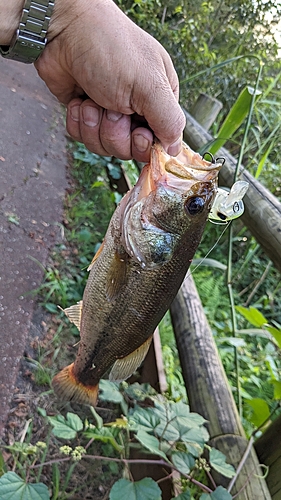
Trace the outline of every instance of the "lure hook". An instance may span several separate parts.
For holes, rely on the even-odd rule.
[[[211,157],[211,163],[214,163],[212,164],[216,163],[216,161],[212,153],[208,152],[207,150],[202,156],[203,157],[201,158],[206,160],[205,156],[208,155]],[[209,161],[208,159],[207,161]]]

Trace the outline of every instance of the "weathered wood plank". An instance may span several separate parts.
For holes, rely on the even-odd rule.
[[[273,500],[281,500],[281,415],[279,415],[256,442],[255,447],[258,456],[261,464],[262,463],[270,467],[268,473],[266,480],[272,496]]]
[[[216,99],[204,93],[201,93],[196,101],[190,110],[190,114],[195,117],[197,121],[205,130],[209,130],[209,129],[215,120],[219,112],[222,108],[223,104]]]
[[[185,280],[178,294],[171,307],[171,316],[178,348],[181,365],[191,410],[201,414],[208,422],[207,426],[210,434],[210,444],[216,447],[226,455],[227,461],[237,467],[248,445],[235,404],[210,328],[203,310],[201,302],[192,277],[188,276]],[[262,474],[254,449],[252,447],[249,454],[235,483],[231,494],[241,493],[236,497],[240,500],[266,500],[271,499],[265,480],[261,478]],[[229,480],[219,476],[218,483],[227,486]]]

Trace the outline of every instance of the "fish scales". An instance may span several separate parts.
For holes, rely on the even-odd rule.
[[[84,291],[82,308],[79,304],[65,311],[80,329],[81,340],[75,362],[61,371],[53,380],[53,387],[60,398],[96,405],[99,379],[112,367],[113,378],[127,378],[142,360],[148,349],[153,332],[172,302],[183,280],[200,241],[216,189],[219,165],[208,162],[183,145],[183,153],[176,159],[170,158],[163,150],[160,144],[156,143],[153,149],[150,165],[144,168],[137,184],[123,199],[112,216],[103,244],[90,266],[90,274]]]

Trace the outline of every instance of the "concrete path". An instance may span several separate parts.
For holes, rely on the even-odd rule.
[[[60,106],[37,75],[33,66],[5,60],[0,57],[0,122],[1,126],[0,139],[0,436],[3,431],[15,385],[20,360],[23,354],[35,306],[35,300],[29,293],[41,284],[44,272],[34,259],[44,265],[49,253],[59,236],[58,222],[62,220],[63,200],[66,185],[65,166],[67,162],[65,133]]]

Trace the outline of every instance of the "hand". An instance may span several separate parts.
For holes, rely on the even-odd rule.
[[[85,143],[88,149],[100,155],[113,155],[122,159],[134,158],[139,161],[148,161],[154,134],[160,141],[171,155],[177,155],[181,148],[181,136],[185,121],[184,115],[178,103],[178,79],[170,58],[164,48],[152,37],[137,26],[110,0],[68,0],[56,0],[48,34],[49,42],[35,65],[39,74],[54,95],[67,106],[67,130],[74,139]]]

